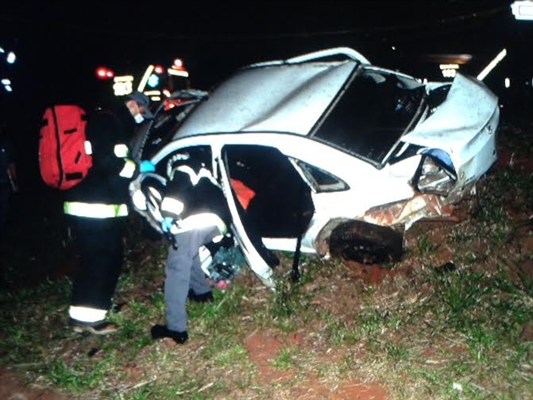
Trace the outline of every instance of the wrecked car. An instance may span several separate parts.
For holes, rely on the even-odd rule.
[[[266,285],[272,286],[272,268],[278,260],[272,251],[302,252],[354,260],[364,263],[381,263],[398,260],[402,257],[404,232],[420,219],[436,219],[450,216],[454,205],[475,189],[475,185],[496,161],[496,132],[499,121],[498,99],[480,80],[459,73],[452,81],[425,83],[409,75],[372,65],[360,52],[345,47],[327,49],[287,59],[258,63],[244,67],[180,111],[165,115],[166,140],[159,138],[149,157],[163,176],[168,162],[172,157],[197,157],[210,169],[222,187],[233,215],[233,232],[250,267]]]

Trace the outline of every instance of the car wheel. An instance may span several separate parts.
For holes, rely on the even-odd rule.
[[[361,221],[352,220],[340,224],[332,231],[329,241],[329,251],[331,256],[347,260],[351,260],[366,264],[380,264],[388,262],[395,262],[400,260],[403,254],[403,236],[398,232],[390,228],[368,223]]]

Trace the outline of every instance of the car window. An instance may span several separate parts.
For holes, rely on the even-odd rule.
[[[187,104],[183,106],[178,105],[167,110],[163,110],[156,115],[155,120],[151,121],[148,132],[144,133],[144,137],[137,139],[143,141],[136,146],[141,148],[142,155],[142,159],[148,159],[158,152],[162,148],[172,140],[176,131],[183,122],[185,118],[194,108],[198,104]]]
[[[315,193],[349,190],[349,186],[345,182],[333,175],[317,167],[302,161],[293,159],[293,161],[302,172],[304,178],[312,188]]]
[[[185,159],[194,158],[198,160],[213,174],[213,167],[212,152],[211,147],[206,145],[200,146],[194,146],[186,147],[176,150],[172,152],[167,155],[157,163],[156,168],[157,173],[163,176],[168,176],[168,172],[167,170],[169,162],[179,159]]]
[[[424,96],[424,90],[423,86],[409,87],[393,74],[378,73],[374,71],[367,71],[356,77],[324,122],[313,135],[316,139],[326,142],[342,150],[366,160],[376,165],[383,163],[393,147],[412,122],[417,113],[420,104]]]

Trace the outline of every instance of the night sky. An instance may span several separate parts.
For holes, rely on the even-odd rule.
[[[95,68],[105,64],[116,71],[143,70],[150,63],[168,64],[176,57],[183,58],[190,73],[192,86],[206,91],[237,68],[253,62],[290,57],[328,47],[349,46],[361,52],[375,64],[421,77],[439,78],[437,66],[428,62],[428,54],[472,54],[472,60],[463,68],[474,76],[505,46],[510,52],[505,66],[496,72],[530,77],[533,66],[533,21],[516,21],[510,10],[511,1],[472,0],[412,1],[275,1],[219,2],[149,1],[142,2],[56,1],[29,2],[4,0],[0,17],[0,44],[7,50],[14,50],[18,56],[18,63],[2,73],[8,73],[15,90],[11,93],[1,93],[1,121],[8,129],[20,131],[19,141],[25,141],[28,136],[36,138],[41,113],[47,104],[60,101],[98,101],[102,87],[95,77]]]
[[[190,71],[193,86],[206,89],[238,67],[252,62],[288,57],[331,46],[346,45],[357,49],[373,62],[387,67],[400,68],[405,72],[415,74],[422,72],[416,58],[423,54],[452,52],[473,54],[480,65],[485,64],[504,47],[529,40],[533,44],[533,22],[515,21],[510,10],[510,1],[443,0],[439,1],[308,1],[275,1],[219,2],[193,1],[101,2],[97,1],[45,2],[6,1],[2,9],[0,38],[6,48],[14,47],[19,57],[14,85],[17,93],[13,97],[25,97],[32,92],[44,101],[49,96],[74,93],[80,89],[90,91],[94,80],[94,70],[99,65],[107,65],[118,70],[134,69],[152,63],[167,63],[175,57],[183,57]],[[532,54],[525,56],[533,66]],[[392,44],[397,50],[391,52]]]

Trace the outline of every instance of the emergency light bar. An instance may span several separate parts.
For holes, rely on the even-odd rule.
[[[188,77],[189,75],[188,71],[179,69],[169,68],[167,71],[169,75],[185,77]]]

